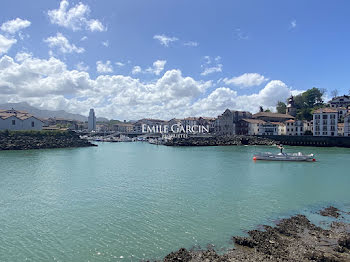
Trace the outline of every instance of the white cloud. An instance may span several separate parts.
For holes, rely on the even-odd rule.
[[[131,76],[115,75],[102,75],[92,79],[88,73],[75,70],[68,70],[65,63],[56,58],[42,59],[35,58],[30,55],[20,55],[25,58],[21,61],[17,61],[6,55],[0,58],[0,103],[26,101],[33,106],[55,110],[63,109],[72,112],[86,115],[91,107],[95,108],[98,116],[104,116],[115,119],[139,119],[145,117],[168,119],[175,117],[198,116],[216,116],[220,114],[227,108],[238,110],[247,110],[254,113],[258,111],[260,105],[266,108],[273,108],[280,101],[286,100],[294,92],[286,84],[279,80],[274,80],[267,83],[259,92],[248,95],[239,95],[238,92],[225,87],[220,87],[208,92],[213,86],[211,81],[199,81],[187,76],[183,76],[180,70],[169,70],[153,82],[144,82]]]
[[[52,36],[44,40],[44,42],[48,43],[48,46],[53,49],[53,48],[57,48],[61,53],[74,53],[72,52],[78,53],[82,53],[86,50],[85,49],[81,47],[77,47],[73,44],[70,44],[68,39],[60,33],[56,33],[58,34],[56,36]]]
[[[75,66],[78,71],[87,71],[89,70],[89,66],[87,65],[83,62],[79,62],[79,63],[75,65],[77,66]]]
[[[134,66],[132,70],[132,74],[138,74],[142,72],[142,68],[139,66]]]
[[[265,82],[269,80],[269,79],[264,77],[264,76],[257,73],[246,73],[242,75],[237,77],[234,77],[230,79],[227,78],[223,79],[223,82],[228,85],[233,85],[243,87],[247,87],[258,86]]]
[[[69,4],[69,0],[62,0],[58,9],[50,10],[48,11],[48,15],[52,24],[56,24],[63,27],[68,28],[74,31],[85,29],[93,32],[96,31],[106,31],[106,29],[100,21],[96,19],[88,19],[90,14],[90,10],[89,6],[82,3],[81,2],[68,10]]]
[[[221,87],[216,89],[206,97],[199,100],[193,104],[191,113],[194,115],[206,115],[215,116],[220,114],[227,108],[235,110],[242,110],[249,111],[253,113],[258,112],[259,106],[263,106],[263,108],[268,108],[273,109],[279,101],[285,101],[290,95],[294,91],[288,88],[286,84],[279,80],[272,80],[262,89],[258,93],[254,93],[249,95],[238,95],[237,92],[225,87]]]
[[[31,22],[27,20],[19,19],[21,18],[15,18],[17,19],[7,21],[1,25],[1,30],[10,34],[14,34],[19,31],[30,26],[31,24]]]
[[[249,38],[249,36],[239,28],[237,28],[234,30],[235,38],[238,40],[248,40]]]
[[[185,42],[184,45],[187,46],[192,47],[196,47],[200,44],[198,42],[192,41],[187,41],[189,42]]]
[[[109,45],[109,41],[107,40],[108,41],[103,41],[102,44],[103,46],[108,47]]]
[[[218,64],[218,65],[212,67],[208,67],[204,69],[204,71],[200,74],[203,76],[204,76],[214,73],[222,72],[223,65],[222,64]]]
[[[22,52],[18,52],[20,53],[17,53],[15,57],[16,61],[21,62],[29,58],[32,58],[33,55],[30,53]]]
[[[126,65],[125,64],[121,62],[117,62],[115,63],[118,67],[122,67]]]
[[[80,41],[85,41],[89,38],[86,36],[85,36],[81,38]]]
[[[12,46],[13,45],[18,42],[17,41],[16,39],[9,38],[11,39],[7,38],[1,34],[0,35],[0,55],[1,55],[8,52],[8,51]]]
[[[296,28],[297,24],[297,23],[295,19],[291,21],[290,24],[290,28],[292,29]]]
[[[108,60],[107,62],[106,60],[106,63],[101,62],[103,61],[97,61],[96,64],[97,68],[96,69],[98,73],[111,73],[113,72],[113,68],[111,63],[112,62]]]
[[[164,70],[165,64],[168,62],[164,60],[158,60],[153,63],[153,67],[151,67],[147,69],[146,68],[146,72],[156,74],[154,75],[158,75]]]
[[[28,58],[20,63],[7,56],[2,56],[0,60],[0,87],[2,91],[0,95],[0,103],[26,101],[34,106],[50,109],[64,109],[71,112],[86,114],[91,106],[96,109],[97,115],[120,119],[137,119],[145,117],[156,117],[169,119],[175,116],[184,116],[184,109],[190,108],[194,100],[206,92],[212,85],[210,81],[197,81],[190,77],[183,76],[180,70],[169,70],[160,78],[148,84],[129,76],[117,75],[101,75],[94,79],[90,78],[88,73],[75,70],[68,70],[66,65],[61,61],[52,57],[48,59]]]
[[[91,32],[98,31],[100,32],[105,31],[107,30],[99,20],[94,19],[87,21],[88,28],[89,28]]]
[[[204,62],[205,63],[200,66],[205,69],[203,71],[201,74],[203,76],[209,75],[210,74],[222,72],[223,65],[219,63],[222,57],[218,56],[213,59],[209,56],[203,56]]]
[[[154,39],[159,41],[161,45],[166,46],[164,47],[168,47],[170,43],[180,40],[178,38],[174,37],[169,37],[163,34],[164,35],[156,35],[153,37]]]

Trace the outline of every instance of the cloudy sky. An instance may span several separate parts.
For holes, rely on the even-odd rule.
[[[260,105],[271,109],[280,100],[284,101],[291,93],[295,94],[314,86],[330,91],[337,89],[340,94],[349,93],[350,49],[350,3],[346,1],[295,0],[291,1],[269,0],[224,0],[220,1],[202,0],[127,0],[84,0],[80,1],[66,0],[13,0],[2,3],[0,19],[0,103],[25,101],[34,106],[51,110],[63,109],[69,112],[87,115],[90,108],[95,108],[97,115],[115,119],[139,119],[145,117],[169,119],[174,117],[197,116],[217,116],[227,108],[256,112]]]

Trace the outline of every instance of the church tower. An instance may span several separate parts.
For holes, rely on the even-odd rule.
[[[286,114],[288,114],[294,117],[296,116],[297,112],[295,105],[293,96],[291,96],[288,100],[287,109]]]

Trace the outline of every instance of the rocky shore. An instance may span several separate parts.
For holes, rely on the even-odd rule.
[[[74,132],[70,131],[0,131],[0,150],[17,150],[38,149],[61,148],[80,147],[84,147],[95,146],[95,145],[86,140],[80,138],[78,134]]]
[[[235,136],[223,136],[201,137],[177,138],[167,142],[165,145],[170,146],[222,146],[243,145],[272,145],[276,144],[276,141],[271,139],[261,137],[253,136],[233,135]]]
[[[324,229],[311,223],[304,215],[298,215],[279,221],[274,227],[268,226],[264,226],[264,230],[254,230],[248,231],[248,237],[232,237],[235,247],[222,255],[213,250],[188,250],[183,248],[166,256],[162,261],[169,262],[181,261],[185,262],[210,261],[243,261],[252,262],[291,261],[295,262],[306,261],[329,262],[343,262],[350,261],[350,224],[341,221],[341,213],[345,213],[332,206],[320,211],[320,215],[332,217],[338,219],[332,223],[328,229]]]

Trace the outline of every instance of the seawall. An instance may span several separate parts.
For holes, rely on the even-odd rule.
[[[233,136],[222,136],[200,137],[179,138],[175,138],[169,141],[164,145],[171,146],[219,146],[242,145],[272,145],[276,143],[273,139],[271,139],[264,137],[250,136],[237,135]]]
[[[341,147],[350,148],[350,137],[329,137],[307,136],[263,136],[265,137],[272,140],[285,145],[296,146],[304,146],[325,147]]]
[[[80,138],[78,134],[72,131],[0,131],[0,150],[16,150],[39,149],[60,148],[83,147],[96,146],[88,141]]]
[[[164,145],[171,146],[218,146],[241,145],[269,145],[280,144],[294,146],[304,146],[327,147],[341,147],[350,148],[350,137],[326,137],[304,136],[255,136],[235,135],[233,136],[223,136],[201,137],[175,138],[171,141],[169,141]]]

